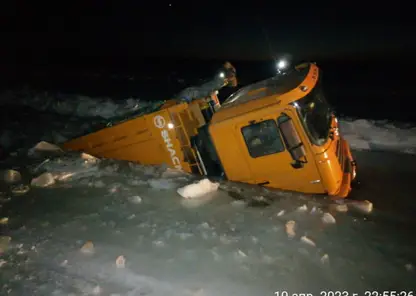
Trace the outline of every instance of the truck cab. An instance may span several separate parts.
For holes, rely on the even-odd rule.
[[[322,76],[318,67],[312,63],[305,63],[294,68],[287,72],[245,87],[232,94],[212,116],[209,123],[199,128],[197,135],[193,139],[194,147],[207,175],[222,175],[229,180],[294,191],[316,194],[326,194],[336,198],[345,198],[351,190],[351,181],[356,177],[356,165],[347,142],[339,132],[338,122],[323,94],[322,85]]]

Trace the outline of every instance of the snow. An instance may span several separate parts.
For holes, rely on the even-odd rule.
[[[376,121],[361,119],[356,120],[340,120],[340,130],[353,149],[362,150],[374,150],[404,152],[402,153],[416,154],[416,127],[412,127],[409,125],[402,127],[397,127],[386,121]]]
[[[273,191],[252,186],[227,182],[216,183],[159,166],[144,166],[122,161],[99,160],[81,153],[51,153],[47,155],[29,156],[34,162],[28,167],[14,169],[22,175],[22,185],[29,183],[41,173],[52,177],[55,184],[45,187],[33,187],[23,195],[13,196],[8,183],[0,186],[3,195],[12,199],[2,204],[9,230],[1,234],[1,286],[12,295],[126,295],[272,295],[276,291],[303,292],[318,293],[322,288],[360,291],[389,287],[389,283],[402,287],[413,283],[412,258],[402,252],[401,259],[383,256],[384,252],[392,253],[385,239],[375,248],[374,243],[381,235],[368,220],[367,212],[337,212],[333,206],[339,205],[323,198],[287,192]],[[71,177],[61,178],[63,172],[69,173]]]
[[[20,107],[25,106],[40,111],[67,116],[67,118],[57,121],[49,120],[47,129],[39,130],[31,126],[27,127],[28,132],[23,136],[16,137],[16,132],[23,128],[18,121],[8,123],[9,128],[0,132],[0,147],[7,149],[14,148],[16,144],[24,142],[27,148],[42,140],[58,144],[63,142],[72,137],[87,132],[98,123],[105,123],[117,118],[130,115],[144,108],[149,108],[161,102],[149,102],[134,98],[123,100],[117,100],[109,98],[92,98],[80,95],[73,95],[42,93],[35,93],[26,90],[18,92],[6,92],[0,95],[0,108],[15,106]],[[341,131],[353,149],[362,150],[383,150],[394,151],[412,154],[416,154],[416,127],[409,124],[405,124],[396,127],[393,123],[386,121],[378,121],[363,119],[355,119],[341,118],[339,122]],[[32,140],[27,139],[30,135]]]
[[[45,173],[31,180],[31,186],[36,187],[47,187],[55,184],[55,180],[54,176],[50,173]]]
[[[142,198],[139,196],[132,196],[128,198],[129,201],[134,204],[140,204],[142,202]]]
[[[99,117],[107,119],[128,114],[150,104],[149,102],[143,102],[136,98],[129,98],[125,100],[116,101],[109,98],[93,98],[81,95],[51,94],[47,92],[41,93],[33,93],[27,90],[17,92],[15,91],[4,92],[0,97],[0,106],[9,105],[26,106],[34,109],[38,111],[46,111],[56,113],[62,115],[74,115],[78,117]]]
[[[324,216],[323,214],[322,219],[323,223],[330,224],[335,224],[336,222],[335,218],[329,213],[324,213]]]
[[[62,152],[62,150],[59,146],[43,141],[42,141],[38,143],[28,151],[28,155],[36,155],[37,153],[48,152]]]
[[[213,192],[217,190],[219,186],[219,183],[212,182],[208,179],[205,179],[201,180],[196,183],[187,185],[177,190],[178,194],[185,198],[198,198],[203,196],[209,193]]]
[[[365,201],[356,201],[350,202],[349,201],[348,206],[364,213],[371,213],[373,210],[373,203],[367,200],[363,200]]]
[[[382,168],[365,170],[365,161],[378,152],[357,152],[361,175],[368,176],[367,183],[358,195],[362,201],[333,202],[323,197],[271,190],[249,185],[223,181],[218,183],[163,166],[145,166],[123,161],[99,159],[85,153],[65,152],[46,143],[36,146],[41,141],[57,143],[81,130],[87,131],[96,119],[79,118],[76,107],[63,112],[70,117],[43,113],[38,117],[27,111],[22,117],[29,117],[30,122],[9,118],[8,130],[0,138],[8,141],[4,146],[11,154],[0,164],[2,177],[0,183],[0,287],[5,295],[216,295],[273,295],[276,291],[319,293],[324,288],[328,291],[342,290],[359,293],[365,290],[390,290],[394,287],[404,290],[414,289],[414,265],[416,260],[412,233],[414,226],[409,218],[414,216],[413,193],[414,168],[411,156],[402,153],[390,163],[408,165],[412,170],[395,172],[386,160],[381,167],[378,155],[372,162]],[[344,120],[340,121],[342,130],[354,149],[383,149],[413,153],[415,128],[367,120]],[[50,111],[58,110],[50,99],[46,109]],[[386,205],[384,210],[380,197],[383,193]],[[403,207],[394,213],[394,207]],[[398,183],[410,179],[409,183]]]
[[[2,181],[9,184],[16,183],[21,181],[21,173],[15,170],[9,169],[8,170],[0,171],[0,173],[2,176]]]

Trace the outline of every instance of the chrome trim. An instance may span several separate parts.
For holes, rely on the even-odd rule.
[[[199,161],[201,165],[201,167],[203,171],[204,175],[207,175],[206,167],[205,166],[199,151],[197,147],[194,147],[194,148],[196,151],[197,156]]]

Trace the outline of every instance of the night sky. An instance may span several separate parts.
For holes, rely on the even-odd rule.
[[[210,59],[259,60],[270,59],[272,55],[290,54],[298,58],[342,59],[354,56],[365,57],[400,55],[413,52],[416,48],[416,42],[414,37],[415,27],[413,23],[412,8],[396,5],[388,1],[384,7],[380,1],[375,5],[366,4],[357,6],[350,2],[329,6],[325,1],[320,6],[318,2],[299,2],[293,7],[288,7],[277,1],[251,6],[229,2],[223,3],[193,1],[194,5],[178,2],[144,1],[115,1],[111,2],[99,1],[67,2],[72,4],[63,4],[59,2],[53,6],[47,2],[41,2],[17,1],[8,4],[2,3],[1,12],[2,41],[0,51],[3,62],[10,63],[50,63],[56,62],[79,63],[96,60],[101,62],[107,59],[141,59],[149,56],[158,57],[193,57]]]

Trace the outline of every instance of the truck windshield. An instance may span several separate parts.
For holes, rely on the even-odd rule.
[[[316,145],[322,145],[328,140],[331,122],[332,111],[330,106],[327,102],[325,98],[322,90],[320,86],[320,78],[315,88],[305,97],[299,100],[295,104],[299,105],[298,111],[302,122],[304,126],[311,141]]]

